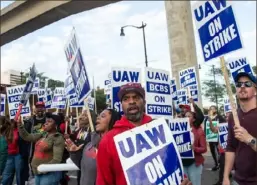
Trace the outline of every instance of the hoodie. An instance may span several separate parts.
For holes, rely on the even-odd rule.
[[[99,145],[97,156],[97,185],[127,185],[125,177],[121,164],[114,141],[113,137],[124,132],[128,130],[130,130],[136,127],[136,126],[129,121],[124,115],[120,120],[116,122],[112,130],[107,133],[106,134],[102,139]],[[142,121],[142,125],[146,123],[149,123],[153,119],[149,116],[144,114]]]

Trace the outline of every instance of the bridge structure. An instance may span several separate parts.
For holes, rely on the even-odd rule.
[[[82,1],[73,0],[59,1],[43,1],[27,0],[25,1],[16,1],[8,6],[1,10],[1,37],[0,42],[1,46],[9,43],[41,28],[71,15],[96,8],[119,2],[121,0],[91,1],[86,0]],[[167,20],[168,36],[170,51],[171,66],[172,76],[175,77],[178,87],[179,85],[179,81],[178,72],[183,69],[194,66],[196,67],[198,84],[199,82],[199,72],[197,62],[196,48],[195,43],[190,1],[165,1],[166,16]],[[202,108],[202,100],[200,94],[198,103]],[[201,87],[199,83],[199,92],[201,95]]]

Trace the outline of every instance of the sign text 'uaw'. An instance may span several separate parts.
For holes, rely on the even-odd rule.
[[[237,25],[231,3],[230,1],[222,0],[212,0],[208,1],[200,1],[194,4],[192,9],[192,16],[195,21],[197,30],[199,34],[202,50],[205,62],[206,62],[217,57],[220,57],[225,54],[242,48],[242,43],[240,37],[238,25]]]
[[[74,85],[76,94],[80,103],[88,96],[91,91],[88,76],[84,62],[80,47],[79,46],[78,41],[76,35],[75,29],[73,29],[70,37],[65,47],[65,52],[68,63],[70,70],[71,75]]]
[[[228,59],[228,66],[233,78],[233,79],[235,83],[235,79],[238,73],[243,72],[248,73],[253,75],[253,72],[251,67],[246,58],[247,57],[239,57],[241,58],[232,59]]]
[[[121,113],[123,113],[121,103],[118,97],[118,93],[120,89],[120,85],[121,86],[130,82],[139,83],[141,83],[141,69],[137,68],[112,68],[112,74],[111,78],[112,88],[111,98],[112,102],[112,108]]]
[[[22,95],[24,91],[25,85],[18,85],[20,86],[8,87],[6,89],[7,93],[7,97],[9,110],[10,119],[14,119],[15,116],[18,111],[20,104]],[[21,112],[21,116],[30,116],[31,114],[29,100],[27,100],[25,105],[23,105]],[[31,89],[32,91],[32,87],[31,85]]]
[[[194,85],[198,85],[197,84],[196,72],[195,67],[192,67],[182,70],[179,72],[180,86],[181,89]]]
[[[183,178],[183,169],[181,160],[180,155],[176,146],[172,133],[167,124],[165,118],[160,118],[155,120],[148,124],[143,125],[115,136],[114,140],[118,153],[122,166],[126,179],[128,185],[144,184],[155,185],[164,185],[169,184],[180,185]]]
[[[220,123],[218,127],[219,129],[219,140],[220,146],[224,149],[226,149],[227,145],[228,131],[228,123]]]
[[[176,143],[181,156],[181,158],[194,158],[194,153],[192,149],[192,146],[193,142],[191,136],[191,130],[188,118],[178,118],[180,119],[175,119],[167,120],[171,131],[172,131],[174,139]]]

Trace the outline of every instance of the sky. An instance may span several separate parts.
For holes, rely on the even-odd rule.
[[[112,67],[138,67],[143,68],[145,65],[142,31],[134,28],[125,28],[125,37],[120,37],[120,27],[129,24],[140,26],[143,20],[147,25],[145,29],[146,35],[146,43],[149,67],[171,71],[171,67],[168,38],[166,17],[164,1],[123,1],[103,7],[73,15],[47,26],[5,45],[1,47],[1,72],[10,69],[21,71],[27,71],[34,61],[39,72],[44,72],[46,76],[50,77],[54,79],[64,81],[67,76],[67,63],[64,52],[64,46],[73,27],[75,27],[81,48],[86,67],[92,82],[92,76],[94,76],[96,86],[104,87],[104,81],[107,77]],[[225,58],[246,56],[251,65],[256,65],[256,1],[232,1],[233,7],[239,27],[243,43],[244,48],[240,50],[227,55]],[[196,39],[197,59],[202,68],[200,72],[200,77],[201,81],[213,78],[208,72],[212,65],[219,66],[219,60],[214,60],[204,64],[198,35],[194,31]],[[12,1],[1,1],[1,9],[10,4]],[[210,102],[204,100],[203,104],[209,104]],[[221,78],[217,80],[221,82],[225,80]]]

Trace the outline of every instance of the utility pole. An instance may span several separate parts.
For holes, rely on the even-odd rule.
[[[212,65],[212,68],[214,80],[214,93],[215,99],[217,110],[218,112],[218,100],[217,93],[216,80],[215,71],[215,67],[216,66]]]

